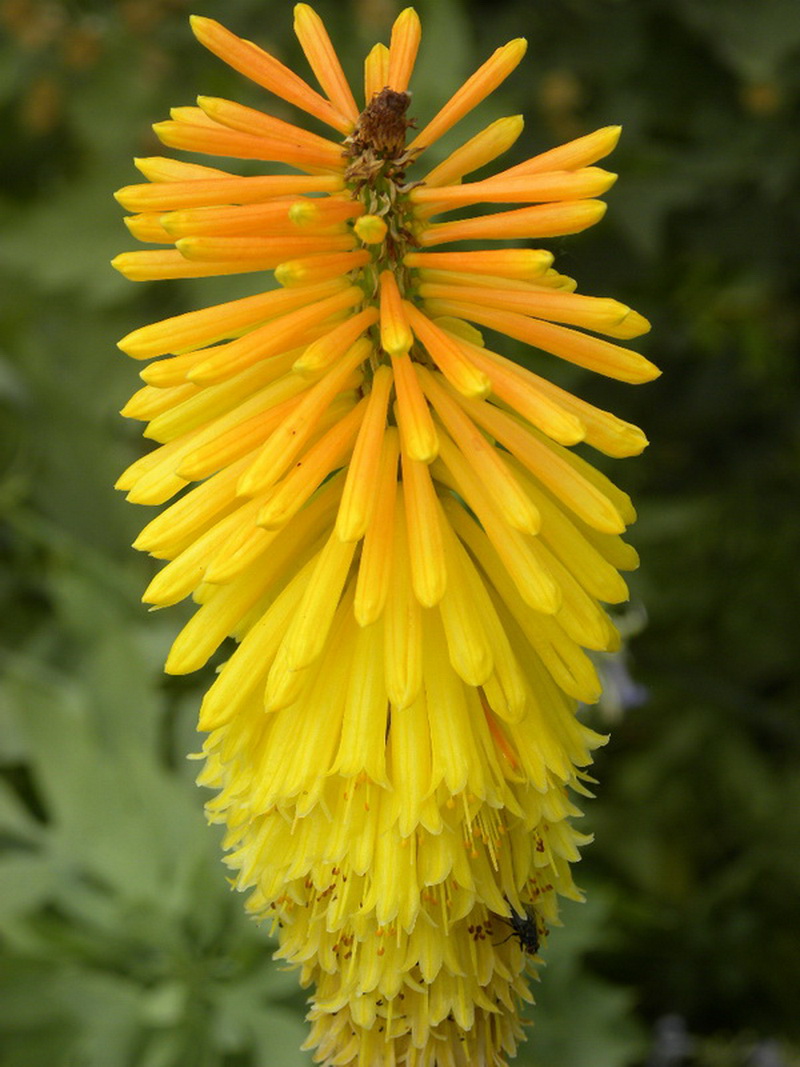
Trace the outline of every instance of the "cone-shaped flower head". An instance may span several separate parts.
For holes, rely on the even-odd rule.
[[[225,169],[159,157],[136,161],[147,181],[118,192],[132,234],[156,247],[119,255],[116,268],[135,280],[266,272],[263,291],[136,329],[119,346],[149,364],[124,414],[144,421],[157,447],[132,465],[118,482],[134,503],[171,505],[145,527],[135,546],[167,562],[148,588],[145,601],[164,607],[191,595],[199,608],[170,651],[166,670],[179,675],[200,668],[230,636],[236,641],[202,704],[199,727],[208,733],[201,782],[217,790],[208,817],[227,825],[228,862],[254,916],[270,919],[280,938],[279,957],[301,968],[301,983],[312,986],[310,1046],[325,1065],[499,1065],[512,1057],[521,1034],[518,1012],[560,896],[578,897],[569,869],[585,839],[570,823],[599,736],[576,719],[577,704],[597,701],[600,686],[587,650],[612,650],[619,638],[603,606],[627,598],[619,571],[636,566],[636,553],[620,538],[634,514],[628,497],[570,448],[581,442],[612,456],[633,456],[647,444],[641,431],[512,362],[485,344],[481,328],[530,344],[543,367],[552,356],[627,382],[644,382],[658,373],[648,360],[619,344],[648,330],[646,320],[616,300],[579,296],[547,252],[518,243],[579,232],[599,220],[614,176],[594,164],[614,148],[619,130],[611,126],[474,182],[467,177],[509,148],[523,129],[518,116],[496,120],[433,168],[426,150],[501,83],[525,54],[523,39],[499,48],[426,124],[411,117],[408,88],[420,39],[419,20],[410,7],[395,21],[389,46],[375,45],[364,63],[365,105],[357,105],[326,32],[312,8],[298,4],[294,27],[320,89],[208,17],[191,20],[199,41],[242,74],[328,127],[328,137],[231,101],[203,96],[154,128],[170,148],[264,162],[263,173],[244,177]]]

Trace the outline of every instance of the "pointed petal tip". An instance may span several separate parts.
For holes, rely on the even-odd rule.
[[[519,57],[518,61],[522,59],[526,53],[528,48],[528,42],[526,37],[519,37],[511,40],[504,46],[504,50]]]
[[[189,16],[190,26],[194,34],[199,38],[200,34],[206,29],[218,24],[214,19],[201,15],[193,14]]]
[[[648,319],[633,309],[629,309],[620,325],[625,327],[624,339],[630,339],[644,335],[650,332],[652,327]]]
[[[600,128],[597,132],[604,135],[604,139],[606,143],[604,154],[610,154],[616,147],[619,141],[623,127],[618,124]]]

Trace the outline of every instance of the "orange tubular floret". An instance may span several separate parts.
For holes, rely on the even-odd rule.
[[[169,147],[188,151],[234,158],[286,163],[305,171],[341,171],[341,152],[334,145],[330,148],[313,144],[293,143],[283,138],[269,137],[242,132],[221,125],[191,124],[170,120],[154,124],[153,129],[163,144]]]
[[[300,374],[313,375],[322,372],[343,356],[368,328],[378,321],[378,311],[373,307],[368,307],[352,315],[317,340],[309,345],[295,363],[293,369]]]
[[[492,275],[510,279],[527,280],[535,279],[542,274],[551,266],[554,257],[551,253],[543,250],[513,249],[485,250],[462,252],[418,252],[408,253],[403,260],[404,265],[411,268],[449,270],[467,274]]]
[[[288,214],[293,224],[301,229],[318,231],[338,226],[365,213],[364,205],[358,201],[341,197],[313,198],[303,197],[291,203]]]
[[[201,164],[191,163],[162,156],[151,156],[149,157],[134,157],[134,165],[144,176],[149,182],[181,182],[205,179],[223,179],[236,177],[227,171]]]
[[[348,469],[336,523],[336,533],[342,541],[355,541],[363,537],[368,527],[375,507],[388,404],[393,381],[391,369],[383,364],[376,372],[368,399],[367,408]]]
[[[288,197],[282,197],[274,201],[251,205],[227,205],[192,208],[158,214],[162,224],[173,240],[190,236],[247,236],[262,233],[266,235],[288,234],[297,235],[297,229],[289,218],[289,210],[295,199]]]
[[[167,249],[148,251],[136,251],[121,253],[111,261],[111,265],[131,281],[146,281],[185,278],[195,278],[242,273],[271,269],[279,260],[275,255],[265,256],[261,260],[254,258],[244,263],[239,260],[223,260],[191,261],[183,256],[177,249]]]
[[[556,285],[553,276],[556,273],[545,270],[535,278],[533,282],[493,274],[461,273],[455,270],[438,270],[425,268],[417,272],[419,284],[442,285],[457,288],[462,298],[467,295],[467,291],[477,287],[486,287],[501,293],[506,292],[524,293],[559,290],[566,290],[566,286]]]
[[[225,380],[268,355],[286,350],[302,343],[307,330],[320,325],[331,315],[351,308],[363,299],[363,292],[357,287],[348,287],[333,295],[303,307],[252,331],[240,339],[209,349],[208,358],[191,370],[187,376],[189,380],[208,385]]]
[[[616,147],[621,131],[621,126],[608,126],[537,155],[532,158],[502,172],[494,177],[511,177],[517,175],[546,172],[556,170],[573,170],[591,165],[607,155]]]
[[[412,458],[425,462],[431,462],[438,453],[439,442],[428,405],[421,388],[414,363],[408,355],[391,357],[397,401],[396,406],[397,423],[400,431],[403,451]]]
[[[242,205],[262,202],[279,197],[303,195],[307,193],[338,193],[344,190],[343,177],[332,175],[307,176],[301,175],[240,176],[192,180],[167,180],[146,184],[129,185],[117,191],[114,196],[121,205],[130,211],[166,211],[194,207],[226,205]]]
[[[230,66],[255,82],[346,135],[352,130],[352,122],[329,102],[286,66],[251,42],[241,39],[213,19],[200,16],[190,16],[191,26],[199,42]]]
[[[350,271],[365,266],[369,261],[369,253],[363,250],[335,253],[326,253],[284,261],[275,268],[275,276],[280,285],[287,288],[296,288],[318,283],[346,274]]]
[[[300,126],[290,123],[261,111],[226,99],[201,95],[197,97],[197,103],[202,112],[217,123],[234,130],[261,136],[284,140],[305,145],[310,148],[336,150],[341,157],[341,146],[335,142],[311,132]]]
[[[582,296],[576,293],[531,288],[520,290],[509,290],[477,285],[471,286],[423,282],[419,287],[419,295],[424,299],[451,299],[467,301],[483,307],[517,312],[537,318],[577,326],[617,338],[627,340],[641,335],[649,330],[649,322],[625,305],[613,299]]]
[[[382,348],[391,356],[399,356],[407,354],[414,340],[406,318],[407,309],[403,301],[393,272],[385,269],[380,276],[380,332]]]
[[[464,83],[431,121],[418,135],[409,146],[409,151],[421,151],[439,138],[500,85],[516,67],[523,57],[527,48],[527,42],[522,38],[518,38],[497,49],[489,59]]]
[[[188,351],[232,337],[283,313],[314,302],[339,290],[342,284],[329,282],[300,292],[294,291],[272,290],[175,316],[145,326],[131,332],[118,342],[118,347],[133,358],[146,359],[166,354]]]
[[[581,232],[599,221],[606,212],[605,202],[595,199],[538,205],[506,212],[438,224],[422,229],[418,236],[418,242],[423,248],[456,241],[481,239],[490,240],[503,240],[513,238],[536,238],[558,236]]]
[[[334,369],[307,391],[294,411],[276,429],[262,447],[253,463],[240,480],[237,490],[241,495],[250,496],[260,493],[271,487],[288,469],[318,428],[320,418],[333,402],[337,394],[346,389],[360,377],[360,366],[369,353],[369,342],[363,339],[356,343]]]
[[[318,252],[338,252],[347,251],[355,247],[355,240],[349,235],[255,237],[251,236],[217,237],[188,237],[179,239],[176,243],[179,252],[189,260],[196,261],[235,262],[244,270],[250,269],[248,265],[252,259],[261,264],[268,262],[271,267],[290,258]]]
[[[405,8],[393,23],[390,44],[388,77],[385,83],[396,92],[403,92],[407,90],[416,59],[421,39],[421,27],[419,17],[413,8]]]
[[[459,301],[447,300],[432,300],[427,303],[430,314],[463,318],[481,324],[591,370],[609,377],[635,384],[652,380],[661,373],[649,360],[639,354],[612,343],[569,328],[531,318],[515,312],[494,310]]]
[[[354,124],[357,119],[359,112],[338,58],[322,21],[318,14],[308,4],[300,3],[295,6],[294,30],[309,63],[317,79],[333,105],[341,114],[348,117]]]
[[[611,188],[617,176],[600,168],[583,168],[576,171],[557,171],[540,174],[501,178],[493,177],[484,181],[431,188],[420,186],[411,191],[409,198],[413,203],[425,206],[429,213],[434,208],[442,211],[479,202],[492,203],[529,203],[576,200],[600,196]]]
[[[478,397],[485,397],[490,391],[490,381],[463,352],[452,338],[409,302],[403,301],[403,308],[414,332],[433,360],[450,383],[463,395]]]

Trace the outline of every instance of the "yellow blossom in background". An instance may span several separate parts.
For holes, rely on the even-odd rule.
[[[605,740],[576,719],[576,705],[598,700],[600,685],[587,650],[614,650],[619,637],[603,606],[628,596],[619,571],[636,567],[636,552],[620,538],[635,516],[629,498],[570,448],[581,441],[615,458],[638,454],[647,443],[642,431],[521,367],[485,345],[481,327],[623,382],[645,382],[659,373],[648,360],[618,343],[647,332],[647,320],[615,300],[580,296],[546,251],[501,243],[577,233],[600,220],[614,175],[594,165],[615,147],[620,129],[608,127],[474,182],[467,177],[506,151],[523,131],[518,115],[493,122],[433,167],[425,151],[500,84],[525,55],[522,38],[496,50],[426,125],[409,117],[409,85],[422,31],[415,11],[406,9],[364,62],[364,109],[357,103],[318,15],[299,3],[294,26],[320,91],[271,56],[208,18],[191,19],[196,38],[231,67],[329,127],[329,138],[229,100],[203,96],[154,128],[169,148],[287,165],[298,173],[247,175],[159,156],[135,161],[147,181],[119,190],[133,236],[156,247],[117,256],[115,267],[134,281],[269,271],[266,291],[138,328],[119,343],[124,352],[148,363],[124,415],[145,421],[155,448],[125,471],[118,484],[136,504],[171,504],[144,528],[135,546],[165,561],[143,598],[159,608],[192,596],[199,608],[172,646],[166,670],[179,675],[201,668],[229,636],[238,643],[203,700],[199,728],[208,733],[200,782],[217,790],[207,814],[226,825],[227,861],[252,913],[279,932],[278,957],[299,967],[302,985],[312,986],[309,1047],[329,1065],[502,1065],[522,1037],[519,1013],[549,925],[558,921],[557,896],[580,898],[569,869],[586,837],[573,828],[574,794],[586,794],[592,750]]]

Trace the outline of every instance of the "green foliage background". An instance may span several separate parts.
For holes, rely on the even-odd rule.
[[[800,741],[798,644],[798,334],[800,28],[796,0],[419,0],[425,33],[412,110],[426,118],[495,46],[523,33],[531,41],[527,60],[503,89],[458,129],[458,140],[499,115],[524,112],[528,124],[517,151],[526,155],[613,121],[624,125],[608,217],[595,232],[556,243],[559,269],[578,277],[581,291],[626,300],[652,318],[654,331],[641,347],[665,372],[657,383],[637,389],[572,375],[581,392],[644,427],[653,444],[643,458],[616,464],[612,475],[635,495],[641,518],[632,535],[644,561],[634,580],[626,661],[608,662],[609,698],[590,714],[613,738],[598,760],[599,793],[585,819],[596,838],[578,872],[590,902],[565,908],[565,928],[553,932],[531,1038],[518,1061],[543,1067],[787,1067],[800,1064]],[[181,612],[147,616],[138,600],[152,567],[127,547],[146,517],[114,495],[111,484],[141,448],[137,430],[115,414],[136,386],[136,368],[114,348],[115,338],[154,318],[252,290],[253,279],[135,286],[114,275],[107,260],[130,243],[110,191],[135,179],[129,157],[159,152],[148,124],[201,91],[257,103],[260,96],[192,42],[185,16],[197,9],[298,62],[287,0],[1,0],[0,5],[0,836],[0,1067],[292,1067],[305,1063],[303,1001],[293,978],[270,963],[268,935],[246,920],[220,864],[217,834],[205,825],[187,754],[198,747],[193,724],[204,679],[167,679],[160,668]],[[326,0],[318,5],[355,81],[366,48],[386,31],[399,6],[391,0]],[[629,699],[630,679],[647,694],[639,704]]]

